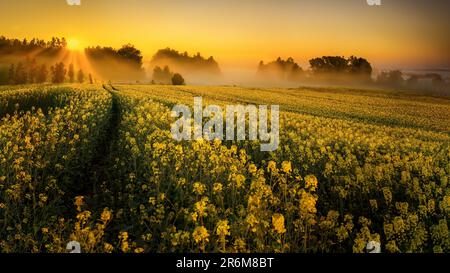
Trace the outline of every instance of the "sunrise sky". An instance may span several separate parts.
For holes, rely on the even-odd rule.
[[[450,68],[450,20],[448,15],[450,0],[382,0],[382,7],[369,7],[365,0],[158,0],[82,0],[82,6],[69,6],[65,0],[0,0],[0,34],[12,38],[27,38],[36,37],[46,39],[55,36],[78,40],[81,46],[100,45],[118,47],[126,43],[132,43],[142,50],[147,61],[158,49],[168,47],[192,53],[199,51],[206,56],[214,56],[223,67],[255,67],[260,60],[269,61],[279,56],[285,58],[291,56],[307,69],[307,61],[312,57],[326,55],[355,55],[365,57],[378,69],[397,68]]]

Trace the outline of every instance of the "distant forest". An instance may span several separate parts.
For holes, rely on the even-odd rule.
[[[418,89],[430,90],[448,93],[450,92],[448,79],[444,79],[440,74],[433,73],[406,75],[399,70],[383,71],[374,77],[372,66],[369,61],[364,58],[352,56],[348,58],[340,56],[324,56],[309,60],[310,67],[306,71],[290,57],[285,60],[279,58],[266,64],[262,61],[259,63],[256,75],[258,79],[266,81],[282,81],[297,82],[303,84],[360,84],[371,85],[379,87]]]
[[[20,40],[18,39],[9,39],[3,36],[0,36],[0,56],[19,54],[34,54],[42,56],[53,56],[63,49],[67,47],[67,42],[65,38],[60,38],[54,37],[49,41],[34,38],[28,41],[27,39]]]
[[[125,45],[119,49],[115,49],[110,47],[90,47],[85,49],[85,56],[76,55],[72,55],[67,48],[67,42],[65,38],[59,38],[55,37],[48,41],[35,38],[30,40],[9,39],[0,35],[0,84],[16,84],[46,82],[55,82],[52,76],[52,69],[59,67],[58,77],[57,83],[61,78],[61,74],[65,74],[63,81],[71,82],[83,78],[88,74],[95,73],[100,78],[106,80],[113,80],[134,81],[145,79],[145,71],[143,67],[143,58],[140,50],[129,44]],[[89,81],[93,82],[92,75],[89,75]],[[39,73],[39,77],[35,76]]]

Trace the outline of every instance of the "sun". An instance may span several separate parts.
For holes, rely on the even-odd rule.
[[[67,48],[72,51],[76,51],[81,49],[79,40],[72,38],[67,41]]]

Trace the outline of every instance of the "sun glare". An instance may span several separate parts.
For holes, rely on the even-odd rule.
[[[75,39],[69,39],[67,42],[67,48],[72,51],[76,51],[80,49],[80,44],[79,40]]]

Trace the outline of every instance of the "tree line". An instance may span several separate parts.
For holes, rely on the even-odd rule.
[[[67,68],[63,62],[59,62],[47,68],[47,64],[38,64],[35,59],[28,59],[24,62],[20,62],[16,64],[11,64],[8,71],[8,84],[12,85],[40,83],[44,83],[49,81],[56,84],[67,82],[74,83],[76,82],[81,83],[85,83],[85,74],[82,69],[75,71],[74,65],[70,64]],[[91,84],[94,82],[91,74],[89,74],[88,79]]]
[[[43,39],[34,38],[30,40],[26,39],[21,40],[17,39],[9,39],[4,36],[0,36],[0,54],[4,55],[21,54],[25,55],[34,52],[39,56],[44,56],[49,57],[54,56],[60,51],[67,47],[67,42],[65,38],[52,37],[49,41],[41,40]]]
[[[272,79],[292,81],[314,82],[347,83],[355,83],[374,84],[378,86],[395,87],[420,88],[430,88],[438,90],[448,88],[448,85],[440,74],[436,73],[417,74],[407,75],[398,70],[383,71],[375,77],[372,77],[373,69],[369,61],[364,58],[352,56],[348,58],[340,56],[324,56],[309,60],[310,67],[309,70],[304,70],[290,57],[285,60],[279,57],[274,61],[268,63],[260,62],[257,69],[257,76],[263,79]]]
[[[128,79],[140,80],[145,78],[145,71],[143,67],[143,57],[141,51],[131,44],[127,44],[117,49],[110,47],[95,46],[83,49],[93,68],[100,77],[113,80],[130,80]],[[34,38],[30,40],[26,39],[10,39],[0,35],[0,84],[5,84],[9,81],[8,74],[8,69],[11,62],[16,63],[27,56],[31,56],[37,60],[48,65],[58,62],[60,54],[67,50],[67,39],[63,38],[54,37],[47,41],[45,40]],[[48,73],[52,73],[48,66]],[[18,80],[23,83],[23,78]]]
[[[348,75],[357,76],[363,79],[370,79],[373,70],[371,64],[366,59],[353,56],[346,58],[339,56],[325,56],[318,58],[314,58],[309,61],[310,66],[310,70],[308,71],[303,70],[299,64],[295,62],[291,56],[285,60],[279,57],[277,60],[270,62],[266,64],[262,61],[260,61],[257,71],[257,75],[265,78],[269,76],[275,77],[281,80],[287,80],[294,81],[299,80],[306,76],[306,75],[320,77],[318,76],[341,75]]]

